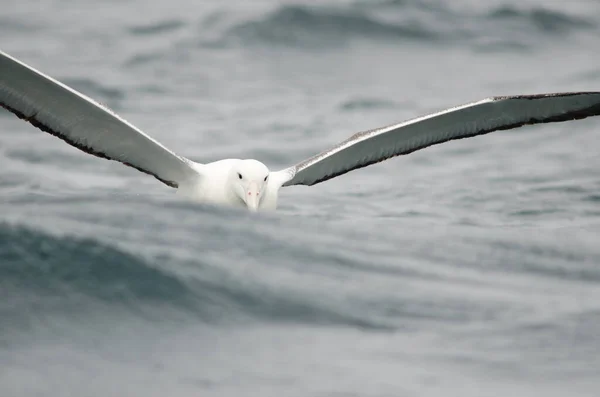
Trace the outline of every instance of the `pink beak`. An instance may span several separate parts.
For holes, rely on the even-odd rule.
[[[258,183],[254,182],[250,182],[247,189],[246,194],[246,203],[249,210],[256,212],[258,208],[260,200],[259,200],[261,192],[260,192],[258,187]]]

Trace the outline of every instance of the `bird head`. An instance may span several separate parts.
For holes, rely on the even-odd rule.
[[[250,211],[257,211],[264,196],[268,183],[270,173],[268,168],[262,163],[256,160],[240,160],[232,169],[230,176],[235,193],[247,206]]]

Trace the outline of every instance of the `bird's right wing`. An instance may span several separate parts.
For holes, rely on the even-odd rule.
[[[40,129],[57,137],[85,152],[103,158],[117,161],[151,175],[171,187],[175,187],[189,179],[199,175],[190,161],[177,155],[104,106],[73,89],[45,75],[0,50],[0,106]]]

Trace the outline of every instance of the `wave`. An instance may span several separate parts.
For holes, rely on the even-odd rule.
[[[25,22],[16,20],[15,18],[11,18],[0,16],[0,32],[7,33],[13,33],[36,32],[42,30],[43,28],[37,24],[33,23]]]
[[[224,41],[232,41],[246,45],[261,44],[313,48],[339,46],[356,39],[399,42],[444,43],[466,44],[481,48],[481,39],[487,37],[495,37],[490,49],[522,49],[531,39],[528,34],[533,31],[542,34],[563,34],[597,28],[592,20],[540,7],[528,9],[522,9],[511,6],[502,6],[483,12],[466,9],[456,10],[437,3],[402,0],[366,3],[362,2],[336,7],[326,7],[291,5],[280,6],[268,14],[240,22],[226,30]]]
[[[381,109],[391,109],[399,106],[395,102],[388,100],[376,98],[358,97],[354,97],[356,98],[351,98],[343,102],[340,106],[341,110],[346,111],[352,111],[366,109],[364,110]]]
[[[289,291],[231,275],[224,270],[197,263],[182,263],[166,257],[151,261],[92,239],[56,236],[29,228],[0,223],[0,316],[22,326],[32,323],[31,316],[43,318],[58,315],[81,314],[99,306],[110,311],[127,310],[130,314],[147,317],[153,310],[160,315],[166,309],[170,312],[183,313],[188,317],[198,319],[203,322],[228,321],[235,319],[252,318],[264,321],[321,324],[336,324],[363,328],[388,329],[387,325],[361,318],[361,313],[353,314],[354,307],[336,307],[314,299],[308,294],[294,294]],[[171,270],[182,266],[198,270],[194,275],[182,276]]]
[[[145,36],[162,34],[178,30],[186,24],[180,20],[164,20],[162,21],[158,21],[154,23],[143,25],[133,26],[128,29],[128,32],[136,36]]]
[[[533,27],[542,32],[553,33],[563,33],[574,30],[585,30],[593,28],[597,26],[592,21],[579,17],[568,15],[568,14],[543,8],[534,8],[527,10],[521,10],[511,6],[503,6],[491,11],[488,15],[488,19],[502,22],[509,21],[513,21],[519,23],[524,28],[529,27]]]
[[[67,296],[74,291],[108,302],[121,302],[131,299],[147,301],[178,302],[186,299],[191,293],[188,287],[174,276],[149,265],[144,260],[120,250],[94,240],[54,236],[38,231],[18,226],[0,224],[0,283],[6,287],[12,286],[31,292],[41,291],[47,294]]]
[[[351,4],[355,8],[366,8],[374,10],[382,9],[388,11],[386,10],[398,9],[402,11],[405,11],[413,9],[420,10],[426,10],[434,12],[438,14],[450,14],[452,13],[451,9],[447,7],[447,3],[442,1],[428,0],[357,0]]]
[[[441,38],[438,33],[419,24],[405,23],[394,24],[380,21],[359,10],[317,8],[295,5],[287,5],[279,8],[262,18],[241,23],[231,29],[228,34],[244,41],[263,42],[274,44],[308,46],[325,46],[329,44],[338,44],[354,38],[387,39],[415,41],[436,41]]]

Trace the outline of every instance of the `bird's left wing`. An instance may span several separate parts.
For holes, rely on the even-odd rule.
[[[313,185],[346,173],[396,156],[403,155],[437,144],[456,139],[466,138],[489,133],[494,131],[510,129],[530,124],[566,121],[600,115],[600,92],[571,92],[546,94],[493,97],[386,127],[357,133],[334,147],[279,172],[285,180],[282,186],[299,185]]]
[[[177,155],[123,119],[107,108],[75,90],[47,76],[5,53],[0,50],[0,106],[42,130],[60,138],[78,149],[102,158],[118,161],[155,177],[169,186],[176,187],[190,178],[198,176],[190,161]]]

